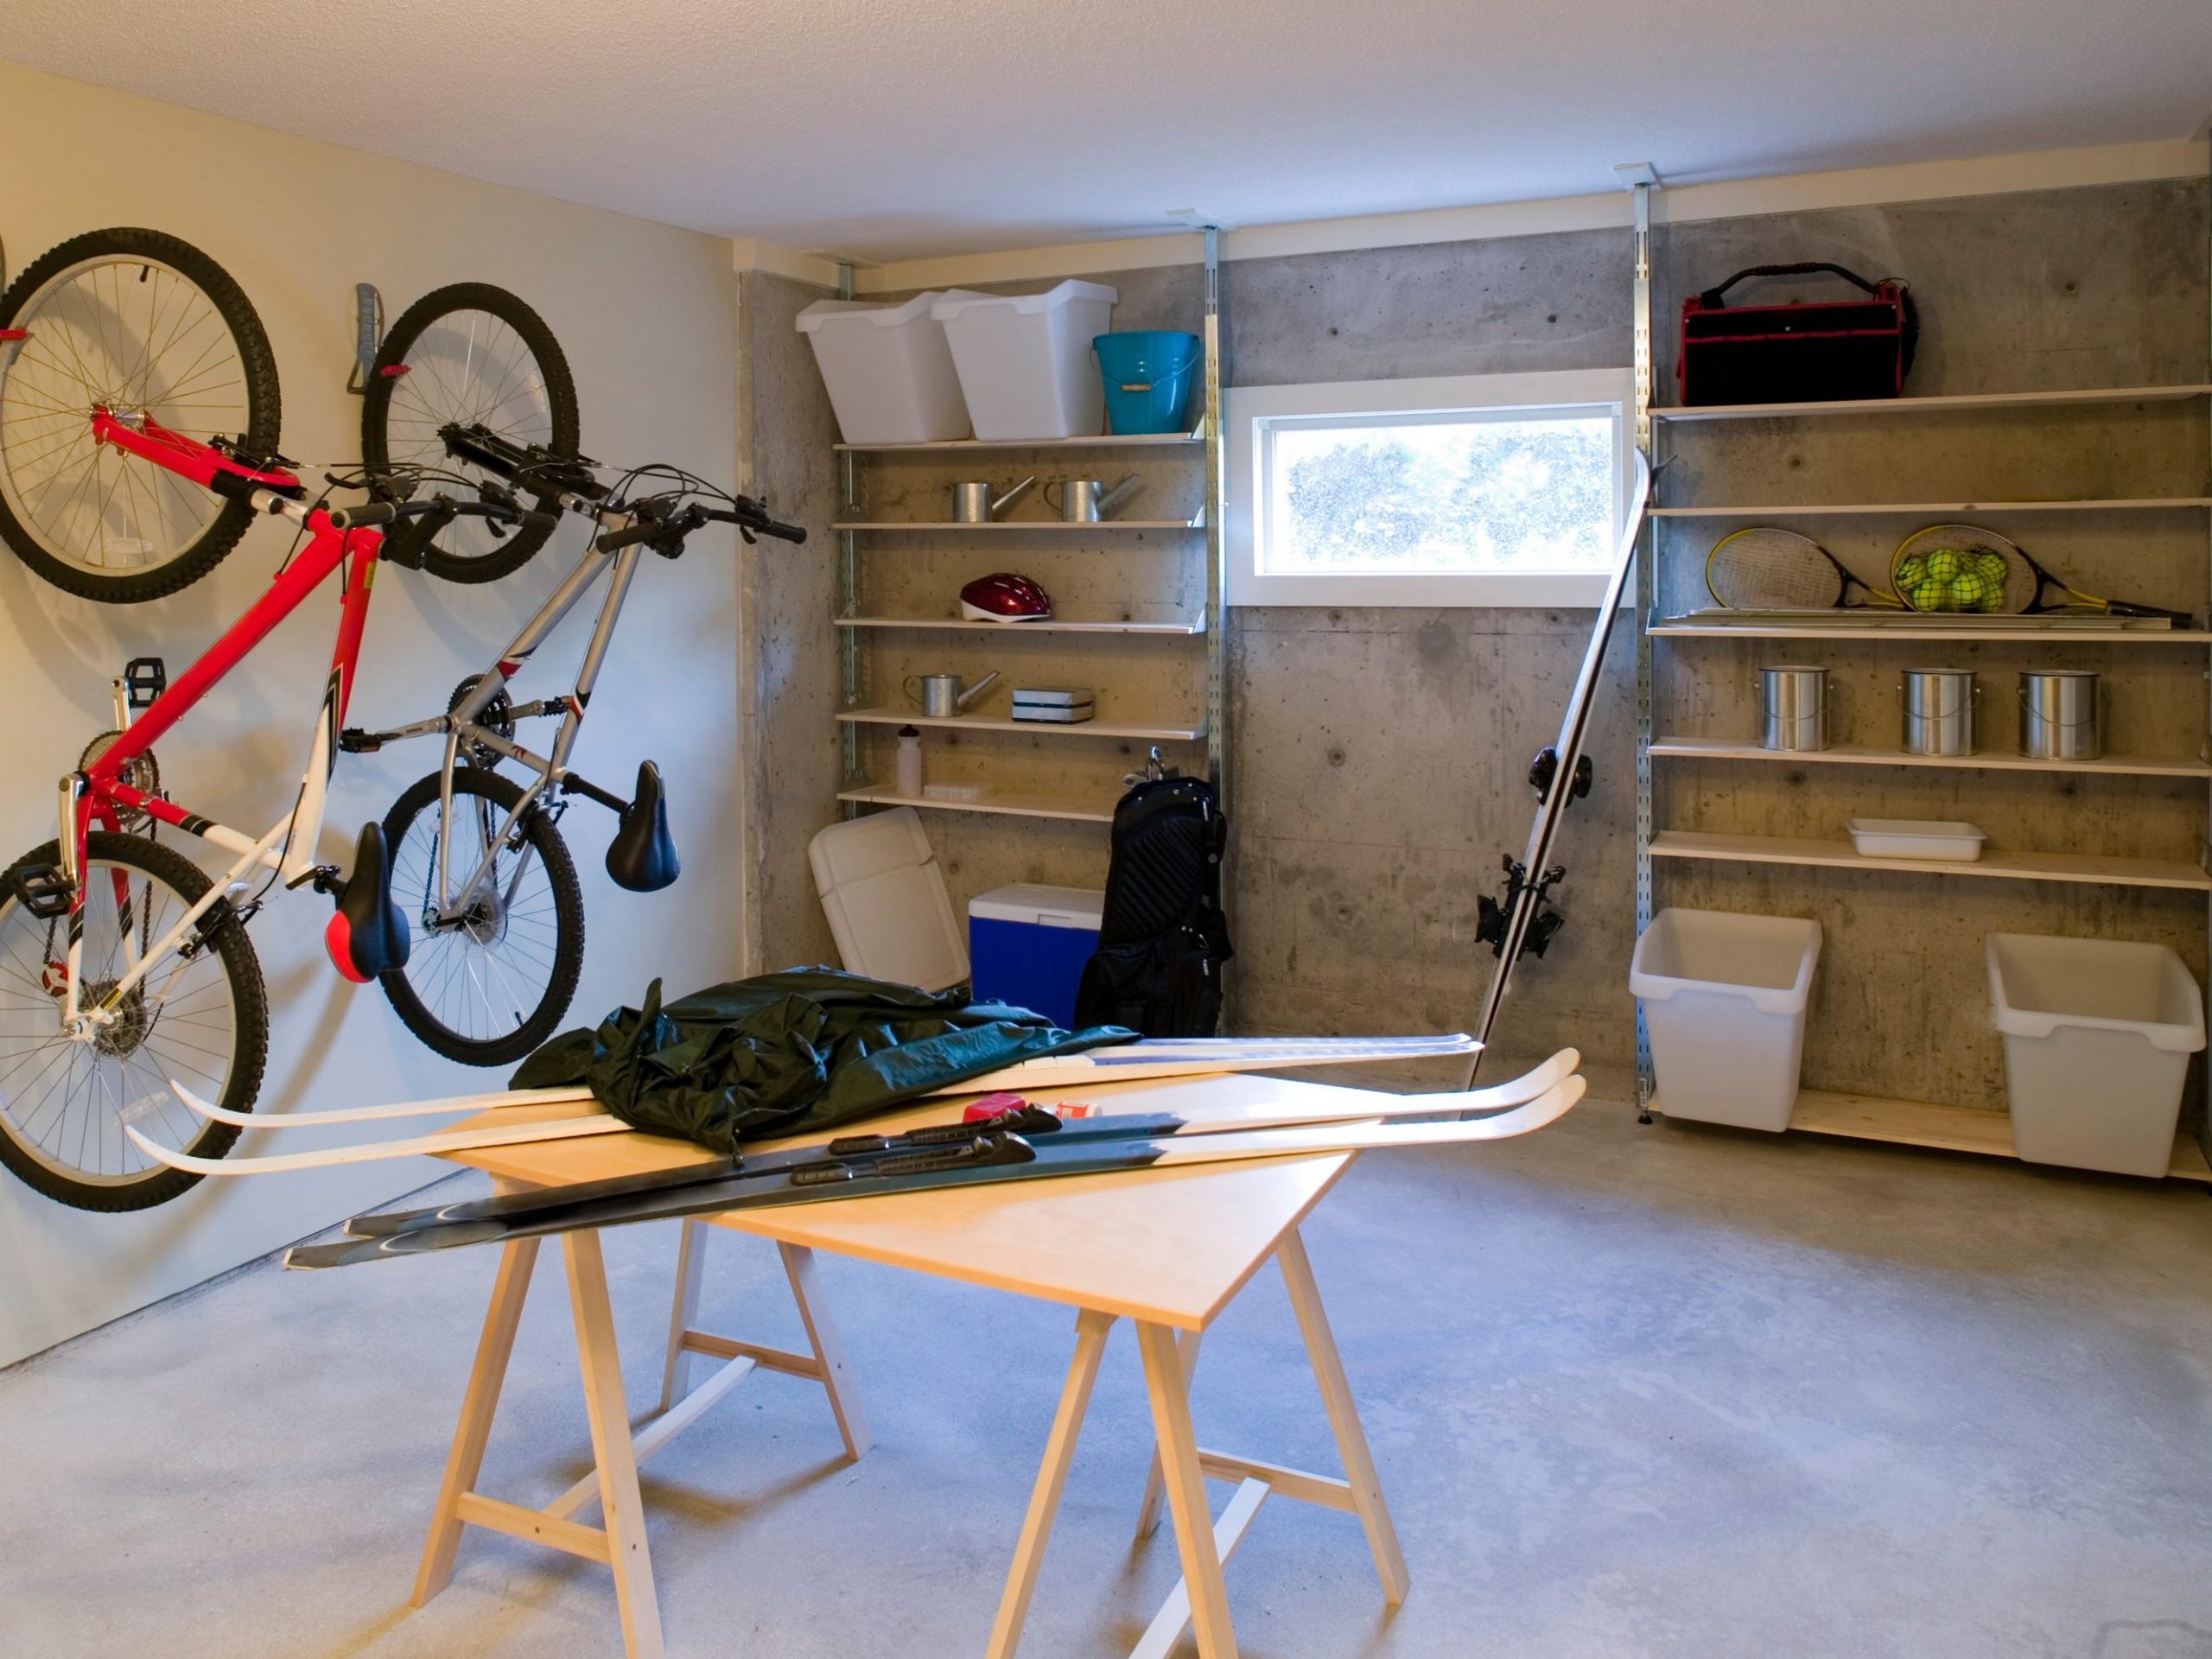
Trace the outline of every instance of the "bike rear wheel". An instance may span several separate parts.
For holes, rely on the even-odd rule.
[[[573,861],[550,815],[532,808],[504,844],[499,833],[523,791],[514,782],[486,769],[460,766],[453,773],[453,839],[445,863],[451,890],[467,884],[489,847],[499,846],[486,891],[457,921],[440,924],[441,773],[432,772],[408,788],[391,808],[382,827],[391,859],[391,891],[412,931],[405,967],[382,976],[379,982],[404,1024],[434,1051],[461,1063],[489,1066],[519,1061],[549,1037],[566,1013],[579,980],[584,949],[583,902]]]
[[[488,479],[492,476],[451,454],[440,434],[444,427],[479,425],[518,446],[537,446],[556,455],[575,456],[580,441],[576,397],[566,357],[543,318],[517,296],[490,284],[461,283],[434,290],[409,308],[389,329],[367,380],[363,413],[363,454],[372,472],[421,465]],[[550,538],[550,525],[502,529],[482,518],[467,517],[445,530],[424,556],[423,569],[446,580],[468,583],[493,581],[519,568]]]
[[[142,416],[201,442],[222,435],[256,457],[276,454],[282,408],[274,358],[258,317],[239,286],[209,257],[175,237],[145,229],[112,228],[78,236],[34,261],[0,297],[0,329],[23,330],[24,339],[0,341],[0,537],[41,577],[71,594],[107,602],[135,603],[173,593],[203,576],[235,546],[255,516],[249,503],[226,500],[156,465],[92,437],[92,412],[104,408],[128,421]]]
[[[21,899],[16,871],[51,868],[59,855],[54,842],[25,854],[0,881],[0,1162],[45,1196],[83,1210],[116,1211],[148,1208],[175,1198],[201,1179],[146,1158],[122,1132],[126,1118],[149,1138],[201,1157],[222,1156],[239,1130],[199,1118],[176,1100],[167,1085],[172,1077],[219,1106],[250,1111],[267,1062],[268,1019],[262,971],[243,927],[228,905],[219,900],[177,955],[160,963],[120,1002],[118,1016],[86,1043],[65,1036],[60,1022],[68,920],[36,917]],[[207,876],[179,853],[138,836],[96,831],[88,836],[79,1007],[102,1001],[137,957],[210,888]]]

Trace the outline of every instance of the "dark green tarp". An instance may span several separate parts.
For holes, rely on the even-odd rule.
[[[525,1060],[511,1080],[514,1088],[585,1085],[608,1110],[639,1128],[686,1138],[727,1154],[742,1141],[824,1128],[875,1115],[936,1090],[1028,1059],[1131,1040],[1136,1033],[1114,1026],[1069,1033],[1026,1008],[969,1002],[962,991],[935,993],[823,967],[772,974],[716,985],[664,1005],[658,979],[649,986],[642,1008],[618,1007],[593,1029],[577,1028],[550,1039]]]

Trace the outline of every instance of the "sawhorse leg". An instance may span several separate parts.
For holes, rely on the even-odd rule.
[[[745,1360],[763,1369],[810,1378],[823,1386],[849,1458],[856,1460],[872,1447],[872,1433],[835,1323],[827,1306],[813,1250],[779,1242],[778,1248],[811,1351],[804,1355],[696,1330],[709,1223],[688,1217],[683,1224],[662,1395],[663,1412],[672,1410],[688,1392],[690,1357],[700,1353],[728,1361]]]

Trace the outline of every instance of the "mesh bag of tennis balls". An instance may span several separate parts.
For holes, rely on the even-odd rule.
[[[1937,547],[1910,555],[1898,564],[1894,575],[1896,592],[1916,612],[1995,614],[2003,609],[2008,563],[2001,554],[1985,547]]]

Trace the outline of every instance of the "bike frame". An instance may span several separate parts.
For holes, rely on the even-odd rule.
[[[299,480],[283,471],[257,471],[148,418],[130,420],[101,409],[92,416],[95,438],[272,516],[287,518],[308,531],[308,542],[272,581],[270,589],[126,728],[104,753],[60,783],[59,847],[70,898],[62,1026],[74,1035],[113,1020],[123,1001],[157,963],[181,951],[200,922],[250,871],[266,868],[293,889],[328,873],[309,861],[321,831],[328,780],[339,751],[338,738],[353,685],[382,537],[374,528],[338,529],[322,509],[301,504]],[[312,747],[293,808],[260,836],[251,836],[125,783],[123,774],[334,571],[348,562],[336,636]],[[79,1004],[88,834],[94,822],[118,831],[125,812],[144,814],[238,855],[224,876],[166,932],[138,952],[96,1009]],[[129,878],[116,873],[118,904],[128,906]]]
[[[493,874],[498,852],[513,836],[522,819],[556,786],[587,795],[619,811],[628,804],[569,772],[568,762],[645,546],[636,543],[608,554],[597,549],[595,537],[577,563],[461,701],[448,714],[363,736],[362,747],[372,747],[409,738],[442,734],[447,738],[442,774],[436,922],[449,925],[461,920]],[[602,575],[610,582],[569,695],[512,706],[512,720],[562,715],[549,756],[543,756],[478,722],[480,715]],[[454,770],[461,744],[480,745],[536,773],[496,834],[486,838],[484,854],[457,892],[452,883],[448,863],[452,834]],[[626,529],[633,521],[627,512],[610,511],[588,514],[601,530]],[[518,864],[516,882],[528,866]]]

